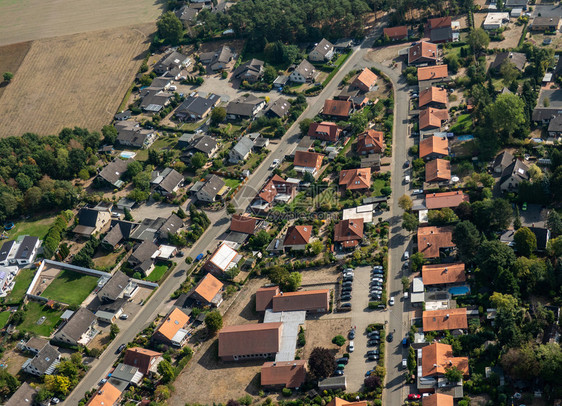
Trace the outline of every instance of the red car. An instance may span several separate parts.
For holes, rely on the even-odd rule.
[[[408,396],[408,400],[417,400],[421,399],[422,396],[419,394],[409,394]]]

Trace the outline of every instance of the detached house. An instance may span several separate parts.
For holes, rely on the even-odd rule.
[[[231,219],[230,232],[237,232],[252,235],[256,230],[259,221],[262,221],[258,218],[254,217],[244,214],[234,214]]]
[[[224,327],[219,333],[219,346],[218,355],[224,361],[236,361],[248,359],[263,358],[273,357],[280,351],[283,326],[283,322],[273,322],[271,323],[263,323],[236,325]]]
[[[136,347],[127,349],[124,358],[123,362],[124,364],[136,367],[144,376],[149,376],[157,372],[157,367],[162,359],[162,353],[157,352],[146,349],[139,347]]]
[[[110,185],[116,188],[120,188],[124,183],[121,179],[121,176],[126,172],[128,164],[134,160],[128,160],[116,159],[104,167],[99,173],[98,177],[106,182]]]
[[[283,243],[284,249],[299,250],[305,250],[307,245],[310,241],[312,234],[312,226],[306,225],[299,225],[295,226],[290,226],[287,230]]]
[[[336,123],[323,121],[319,123],[312,123],[308,130],[308,136],[312,138],[318,139],[324,141],[337,142],[342,132],[342,130]]]
[[[208,306],[219,307],[223,300],[222,293],[224,284],[211,274],[210,273],[205,275],[190,293],[189,297],[195,300],[203,306]]]
[[[440,129],[443,123],[449,119],[448,110],[444,109],[438,109],[430,107],[421,111],[419,115],[419,130],[436,130]]]
[[[427,161],[428,160],[445,157],[449,155],[449,146],[447,137],[441,136],[432,136],[422,140],[419,145],[419,157]]]
[[[425,89],[420,92],[419,97],[419,108],[426,107],[433,107],[439,109],[446,109],[447,107],[448,95],[447,90],[440,88],[431,86]]]
[[[437,285],[450,286],[466,282],[465,263],[455,263],[449,264],[445,264],[423,265],[422,270],[422,278],[424,286],[433,286]]]
[[[343,170],[340,172],[338,185],[344,190],[362,190],[364,191],[370,189],[372,183],[371,180],[371,168],[360,168],[356,169]]]
[[[334,231],[334,241],[340,244],[342,248],[346,249],[351,248],[358,246],[363,238],[364,227],[364,223],[362,218],[353,219],[343,220],[336,224]]]
[[[37,397],[38,390],[30,385],[26,382],[24,382],[18,389],[7,401],[3,406],[21,406],[28,405],[32,406],[36,404],[35,401],[36,395]]]
[[[353,111],[353,104],[351,101],[341,100],[326,100],[324,103],[324,107],[321,113],[325,116],[335,117],[341,119],[348,119]]]
[[[154,70],[157,74],[162,75],[174,69],[181,69],[189,66],[192,62],[190,58],[176,51],[172,51],[170,54],[166,55],[159,61],[158,61],[154,67]]]
[[[449,16],[445,17],[441,17],[429,19],[426,30],[429,31],[429,35],[432,42],[436,43],[440,43],[449,42],[453,40],[452,24],[452,18]]]
[[[54,373],[57,366],[60,362],[60,355],[59,351],[49,344],[46,344],[35,356],[34,358],[29,359],[21,366],[24,372],[40,377],[46,375],[50,375]]]
[[[320,169],[322,165],[323,155],[318,153],[305,151],[296,151],[294,158],[294,169],[296,172],[304,174],[306,172],[316,175]]]
[[[296,83],[314,83],[318,73],[315,69],[313,65],[305,59],[290,73],[289,80]]]
[[[409,48],[408,55],[408,65],[419,64],[435,64],[437,61],[439,55],[437,45],[429,42],[423,41],[416,43]]]
[[[242,258],[242,256],[235,250],[225,243],[222,243],[215,251],[207,261],[204,266],[204,269],[211,273],[216,275],[221,276],[226,272],[235,267],[236,267]]]
[[[323,38],[313,49],[309,54],[308,57],[311,61],[316,62],[322,62],[331,60],[334,54],[334,45],[327,40]]]
[[[561,17],[535,17],[530,26],[530,30],[533,31],[554,32],[560,29],[561,21]]]
[[[434,159],[434,160],[427,162],[425,166],[425,180],[427,183],[438,182],[449,182],[451,179],[451,165],[450,161],[442,159]]]
[[[267,212],[272,206],[276,202],[288,203],[289,201],[293,199],[296,194],[299,181],[289,179],[285,180],[278,175],[274,175],[264,186],[255,198],[251,204],[252,209],[261,212]]]
[[[250,61],[246,62],[235,69],[232,76],[237,79],[251,83],[254,83],[261,79],[263,75],[264,67],[264,61],[256,59],[251,59]]]
[[[150,89],[148,88],[141,91],[141,97],[140,108],[144,111],[148,113],[158,113],[170,104],[170,100],[173,95],[172,93],[167,92],[155,89]]]
[[[463,374],[464,377],[469,375],[468,357],[454,357],[452,347],[451,345],[440,343],[434,343],[421,348],[421,365],[422,377],[431,377],[435,378],[444,377],[447,369],[453,366],[457,367]]]
[[[427,227],[419,227],[417,232],[418,242],[418,251],[421,252],[426,259],[436,258],[440,257],[441,252],[446,252],[456,247],[456,246],[452,240],[453,227],[442,227],[429,226]]]
[[[250,94],[251,95],[244,96],[232,101],[228,104],[226,108],[227,118],[232,120],[241,119],[249,119],[253,118],[266,106],[267,102],[263,99],[262,99]]]
[[[254,146],[254,141],[248,137],[244,136],[236,143],[229,153],[229,162],[235,164],[239,162],[247,159],[250,155]]]
[[[458,207],[461,203],[465,202],[469,202],[469,196],[461,191],[450,191],[452,192],[432,193],[425,195],[425,208],[429,210],[441,209],[446,207],[451,208]]]
[[[153,131],[142,128],[138,123],[130,121],[120,121],[114,124],[116,129],[117,129],[118,133],[116,140],[120,145],[133,147],[136,148],[147,148],[154,142],[158,135]]]
[[[441,65],[421,67],[417,70],[418,77],[418,85],[421,91],[427,87],[435,85],[435,84],[445,82],[448,78],[448,69],[446,64]]]
[[[505,63],[509,63],[513,64],[518,71],[523,72],[527,61],[526,55],[524,53],[514,52],[501,52],[497,54],[495,59],[490,66],[490,70],[498,73],[501,67]]]
[[[37,254],[40,245],[40,241],[38,237],[30,236],[25,236],[19,245],[14,257],[15,262],[19,265],[24,265],[31,264],[35,258]],[[10,262],[12,263],[12,259]]]
[[[81,306],[77,311],[74,312],[70,318],[54,335],[52,342],[58,342],[73,346],[83,345],[86,346],[95,336],[98,332],[95,328],[96,317],[91,311]]]
[[[152,336],[152,340],[177,347],[182,347],[188,336],[188,332],[185,328],[189,321],[189,316],[185,314],[182,310],[175,308],[164,319],[160,325],[155,331]]]
[[[223,179],[215,175],[211,175],[204,183],[200,189],[196,193],[197,199],[206,202],[214,202],[219,194],[225,186],[225,183]]]
[[[424,311],[422,316],[423,322],[423,332],[453,330],[468,330],[467,309],[465,308],[457,308],[455,309],[445,309],[429,311]]]
[[[364,68],[358,76],[354,79],[351,86],[357,88],[363,92],[368,92],[372,91],[376,84],[378,76],[368,68]]]
[[[530,176],[528,171],[529,169],[526,164],[522,161],[518,159],[514,159],[514,161],[503,171],[500,179],[498,183],[502,192],[510,191],[514,191],[518,189],[519,184],[530,179]]]
[[[197,95],[187,97],[176,110],[174,114],[180,121],[196,121],[204,119],[220,101],[220,97],[212,93],[206,97],[202,97]]]
[[[293,361],[284,361],[268,362],[264,363],[261,369],[261,386],[268,388],[298,388],[302,386],[306,379],[306,360],[295,360]]]
[[[284,98],[279,98],[269,106],[265,113],[265,115],[271,118],[275,118],[276,117],[282,119],[290,112],[291,104]]]
[[[152,177],[151,184],[155,191],[162,195],[166,196],[175,192],[178,190],[184,179],[183,175],[182,175],[174,169],[170,168],[166,168],[162,171],[152,171]]]
[[[216,71],[228,69],[232,64],[231,62],[236,58],[236,54],[233,49],[225,45],[224,45],[216,51],[203,53],[200,56],[200,60],[202,64],[206,65],[212,71]]]
[[[99,210],[87,208],[82,208],[78,215],[78,225],[74,228],[73,232],[78,235],[84,237],[90,237],[90,236],[100,232],[104,227],[110,223],[111,219],[111,215],[109,211],[103,210]]]
[[[218,145],[217,141],[213,137],[206,135],[201,135],[192,138],[186,150],[184,155],[182,155],[182,159],[190,159],[193,154],[197,152],[201,152],[202,153],[209,158],[211,158],[215,155],[218,150]]]
[[[384,151],[384,136],[383,132],[370,129],[360,134],[357,139],[357,145],[356,150],[359,155],[380,154]]]
[[[422,406],[454,406],[454,400],[453,396],[445,394],[439,393],[435,393],[428,396],[423,397],[422,402]]]
[[[120,299],[132,297],[137,288],[137,284],[125,274],[119,270],[117,270],[98,292],[97,295],[101,302],[113,302]]]
[[[133,251],[131,255],[129,256],[128,263],[133,267],[134,271],[139,272],[147,276],[151,273],[154,268],[154,263],[153,259],[157,256],[158,246],[151,241],[147,240],[136,246]]]
[[[389,38],[389,40],[393,41],[397,41],[402,40],[408,38],[408,30],[407,26],[398,26],[396,27],[384,28],[383,30],[383,34],[384,36]]]
[[[86,404],[85,406],[118,406],[121,398],[122,391],[109,382],[105,382],[102,387],[98,390]]]

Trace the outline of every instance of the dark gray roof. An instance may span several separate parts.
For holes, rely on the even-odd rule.
[[[212,65],[216,63],[220,63],[225,64],[229,62],[236,55],[234,51],[229,47],[223,44],[218,50],[210,52],[203,53],[199,56],[202,63]]]
[[[218,102],[220,97],[212,93],[206,97],[196,96],[188,96],[180,106],[176,110],[175,114],[180,116],[185,115],[189,115],[202,116]]]
[[[528,168],[520,159],[515,159],[502,173],[499,183],[501,185],[512,176],[517,180],[517,184],[525,180],[529,180]]]
[[[238,116],[251,117],[253,114],[254,108],[258,105],[266,101],[251,94],[245,97],[241,97],[230,102],[229,103],[226,108],[227,114],[237,115]]]
[[[0,261],[4,261],[6,260],[8,256],[10,251],[15,243],[15,241],[11,240],[12,241],[8,241],[4,242],[0,250]]]
[[[161,173],[154,171],[153,174],[154,179],[150,182],[156,185],[166,192],[171,193],[176,186],[184,180],[184,177],[178,172],[174,169],[170,168],[165,168]]]
[[[562,108],[550,108],[536,107],[533,111],[532,115],[532,119],[533,121],[537,121],[550,120],[557,116],[562,114]]]
[[[128,163],[133,161],[131,160],[126,160],[116,159],[107,165],[100,171],[99,176],[111,184],[118,187],[118,184],[122,175],[126,172]]]
[[[30,259],[33,249],[37,244],[39,240],[38,237],[30,236],[25,236],[21,243],[15,256],[16,259]]]
[[[527,6],[528,2],[528,0],[506,0],[505,5],[506,7],[511,8],[522,8]]]
[[[148,259],[135,266],[134,270],[135,272],[139,271],[142,273],[146,274],[150,268],[154,263],[152,259]]]
[[[507,60],[515,66],[519,71],[523,71],[525,65],[527,61],[525,53],[513,52],[502,52],[497,54],[495,60],[490,64],[490,69],[495,70],[499,70],[503,62]]]
[[[353,44],[353,40],[349,38],[341,38],[343,39],[339,39],[333,43],[335,49],[343,49],[351,47]]]
[[[95,227],[96,225],[97,219],[99,215],[99,211],[89,208],[82,208],[79,213],[78,218],[78,224],[81,225],[91,227]]]
[[[558,25],[560,21],[560,17],[535,17],[531,24],[531,27],[547,27],[556,26]]]
[[[234,70],[233,76],[237,78],[246,77],[248,78],[251,77],[254,79],[258,79],[261,75],[263,70],[264,62],[260,60],[256,59],[252,59],[244,63]]]
[[[548,241],[549,241],[550,237],[550,232],[548,229],[541,227],[529,227],[530,230],[535,234],[537,242],[537,250],[542,251],[546,250]]]
[[[103,242],[113,247],[114,247],[123,240],[128,240],[132,232],[139,224],[133,222],[118,220],[112,220],[111,224],[111,228],[109,232],[104,236]]]
[[[308,60],[304,59],[295,69],[295,71],[305,78],[313,77],[315,70],[314,66],[308,61]]]
[[[556,116],[550,121],[548,129],[549,132],[562,132],[562,114]]]
[[[153,111],[154,110],[152,106],[159,106],[163,107],[167,104],[169,100],[173,95],[172,93],[166,92],[160,90],[154,89],[145,89],[142,94],[142,99],[140,105],[142,109]]]
[[[281,118],[288,114],[289,110],[291,107],[290,103],[284,98],[280,98],[273,102],[268,109],[268,113],[272,113],[277,116]]]
[[[145,241],[152,241],[156,238],[156,234],[159,228],[165,223],[166,219],[162,217],[159,217],[156,219],[145,218],[142,222],[132,233],[130,237],[131,239]]]
[[[245,136],[240,139],[232,149],[232,151],[234,151],[238,153],[242,157],[246,156],[251,152],[254,145],[254,142],[249,138]]]
[[[431,42],[450,41],[452,40],[453,33],[451,27],[443,27],[439,28],[436,28],[431,30],[430,37]]]
[[[166,55],[156,64],[155,69],[160,70],[168,70],[174,67],[178,66],[185,61],[188,57],[176,51],[172,51],[169,55]]]
[[[493,165],[494,168],[498,167],[496,166],[501,166],[502,171],[506,168],[513,162],[514,158],[512,154],[508,151],[504,151],[498,155],[495,159]]]
[[[171,214],[165,221],[162,225],[157,231],[158,235],[161,239],[167,239],[169,234],[176,234],[183,225],[183,220],[175,214]]]
[[[121,363],[113,370],[112,375],[113,378],[122,380],[128,382],[132,382],[133,378],[138,371],[138,369],[139,368]]]
[[[5,406],[15,406],[34,405],[34,399],[38,391],[26,382],[24,382],[5,404]]]
[[[116,300],[127,286],[130,280],[128,276],[119,270],[117,270],[105,284],[100,290],[97,295],[101,299],[112,300],[112,301]]]
[[[121,310],[124,306],[127,303],[128,299],[123,297],[115,300],[111,302],[105,303],[96,310],[114,314],[115,314]]]
[[[95,315],[91,311],[84,307],[80,307],[63,326],[60,330],[60,332],[64,332],[66,336],[70,337],[76,341],[78,341],[81,337],[89,328],[96,319]]]
[[[125,111],[115,114],[114,118],[117,120],[125,120],[130,117],[131,117],[132,113],[131,110],[125,110]]]
[[[176,11],[176,15],[181,21],[186,22],[193,22],[195,21],[198,14],[198,10],[192,8],[187,5],[185,5],[178,10]]]
[[[116,141],[120,144],[125,145],[129,145],[134,147],[141,148],[144,146],[146,141],[153,133],[152,131],[145,129],[139,126],[121,126],[117,125],[121,123],[130,123],[127,121],[120,122],[115,126],[118,128],[118,135]]]
[[[136,247],[129,258],[129,262],[135,264],[139,264],[147,260],[151,260],[152,255],[158,250],[158,246],[151,241],[144,241]]]
[[[225,183],[222,178],[219,177],[215,175],[211,175],[206,181],[200,190],[200,191],[204,191],[206,193],[210,196],[216,196],[220,190],[225,184]]]
[[[554,75],[559,75],[562,71],[562,57],[559,57],[556,66],[553,72]]]
[[[53,364],[58,363],[58,359],[61,355],[58,350],[49,344],[48,344],[43,347],[35,357],[31,360],[31,365],[42,374],[52,373],[53,369]]]
[[[151,89],[158,90],[162,90],[167,86],[171,84],[171,79],[168,77],[164,77],[160,76],[153,79],[149,87]]]
[[[333,50],[334,45],[330,42],[324,38],[314,47],[313,51],[317,52],[324,57],[332,50]]]
[[[189,150],[196,150],[205,154],[208,155],[216,148],[217,142],[214,138],[207,135],[203,135],[194,137],[188,149]]]

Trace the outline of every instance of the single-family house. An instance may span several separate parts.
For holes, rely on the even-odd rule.
[[[10,240],[3,243],[0,251],[0,265],[4,266],[8,266],[11,262],[15,262],[14,260],[15,254],[18,248],[18,246],[14,240]]]
[[[173,193],[177,191],[184,180],[184,177],[178,172],[174,169],[169,167],[161,171],[156,170],[152,172],[152,178],[150,183],[154,190],[160,194],[166,196]]]
[[[310,137],[324,141],[337,142],[342,132],[342,130],[336,123],[324,121],[319,123],[315,122],[310,124],[307,135]]]
[[[352,106],[356,109],[360,109],[364,107],[369,101],[364,92],[360,89],[352,85],[350,85],[342,88],[342,89],[338,95],[333,98],[336,100],[347,101],[352,103]]]
[[[166,316],[160,325],[155,331],[152,336],[152,340],[162,343],[178,347],[182,346],[188,337],[188,332],[185,328],[189,321],[189,316],[179,309],[175,308]]]
[[[448,369],[453,366],[459,369],[463,374],[463,376],[468,376],[469,372],[468,357],[455,357],[453,354],[453,350],[451,345],[450,345],[437,342],[421,348],[422,358],[421,366],[422,372],[422,377],[443,377]]]
[[[509,22],[509,12],[492,12],[487,14],[482,26],[486,30],[496,30],[501,28]]]
[[[318,153],[305,151],[296,151],[294,158],[294,170],[299,173],[303,173],[307,172],[313,174],[311,175],[316,175],[320,169],[322,165],[323,155]]]
[[[558,138],[562,136],[562,114],[555,116],[550,122],[548,126],[548,133],[549,137]]]
[[[158,113],[170,104],[170,100],[173,95],[172,93],[155,89],[148,88],[141,91],[141,97],[140,108],[147,113]]]
[[[99,323],[100,322],[110,324],[115,322],[123,313],[123,307],[127,302],[128,298],[123,297],[111,302],[103,302],[101,306],[96,309],[95,315]]]
[[[152,80],[149,87],[145,88],[148,89],[159,91],[162,90],[162,91],[167,90],[172,86],[172,79],[169,77],[164,76],[160,76],[153,79]]]
[[[429,35],[431,42],[440,43],[451,42],[453,39],[452,20],[450,16],[445,17],[441,17],[429,19],[428,22],[426,31],[429,31]]]
[[[113,370],[110,377],[109,382],[118,388],[126,388],[130,385],[134,385],[136,386],[140,384],[143,378],[142,372],[136,367],[122,363],[119,363]]]
[[[289,74],[289,81],[297,83],[314,83],[318,75],[319,74],[311,63],[305,59]]]
[[[383,132],[370,129],[358,135],[357,141],[357,145],[356,150],[359,155],[380,154],[384,151],[384,136]]]
[[[447,252],[456,247],[456,246],[452,239],[453,228],[448,226],[439,227],[433,226],[429,226],[425,227],[419,227],[417,232],[418,242],[418,251],[421,252],[426,259],[436,258],[440,257],[441,252]]]
[[[252,209],[261,212],[267,212],[272,207],[275,202],[287,203],[295,197],[297,190],[300,181],[289,179],[286,180],[278,175],[274,175],[271,179],[268,180],[262,189],[253,200],[251,204]]]
[[[104,167],[99,173],[98,177],[112,186],[116,188],[120,188],[124,183],[121,179],[121,176],[126,172],[128,164],[133,160],[124,160],[117,158]]]
[[[89,238],[91,236],[103,230],[105,226],[109,224],[111,220],[111,215],[109,211],[101,210],[97,210],[89,208],[81,208],[78,214],[78,225],[73,229],[73,233],[80,236]]]
[[[157,134],[152,130],[142,128],[138,123],[131,121],[120,121],[115,123],[115,127],[118,133],[116,140],[120,145],[137,148],[147,148],[157,139]]]
[[[221,276],[232,268],[236,267],[242,258],[242,256],[235,250],[225,243],[222,243],[214,252],[204,265],[204,269],[209,272],[216,275]]]
[[[440,129],[444,122],[448,120],[449,118],[448,110],[444,109],[438,109],[430,107],[429,108],[422,110],[419,115],[419,130],[429,130]]]
[[[226,69],[230,68],[237,55],[236,54],[233,49],[228,46],[223,45],[218,50],[209,52],[202,53],[199,58],[202,64],[206,65],[212,71],[226,70]]]
[[[518,187],[521,182],[530,180],[529,170],[528,166],[520,159],[514,159],[512,163],[508,167],[504,169],[498,183],[502,192],[511,191],[515,191]]]
[[[194,136],[186,149],[186,154],[182,155],[182,159],[191,159],[192,155],[197,152],[201,152],[210,159],[215,155],[219,147],[216,139],[210,136],[206,135]]]
[[[445,157],[449,155],[449,145],[447,137],[443,136],[432,136],[422,140],[419,145],[419,157],[427,161],[428,160]]]
[[[217,197],[221,191],[225,187],[225,183],[223,179],[215,175],[211,175],[205,182],[201,188],[196,193],[197,199],[206,202],[214,202]]]
[[[505,5],[506,8],[511,9],[518,9],[527,10],[528,4],[528,0],[506,0]]]
[[[454,397],[450,395],[442,393],[435,393],[428,396],[424,396],[422,399],[422,406],[454,406]]]
[[[155,234],[157,238],[164,241],[168,240],[169,235],[176,235],[183,226],[184,225],[183,220],[174,213],[173,213],[168,217],[164,221],[157,230]]]
[[[288,227],[283,243],[284,249],[299,250],[305,250],[307,245],[310,241],[312,234],[312,226],[308,225],[297,225]]]
[[[301,387],[304,383],[306,379],[306,360],[296,360],[292,361],[283,361],[267,362],[263,364],[260,375],[261,381],[261,386],[267,388],[288,388],[292,389]]]
[[[351,219],[343,220],[337,223],[334,228],[334,241],[340,244],[343,249],[347,249],[356,247],[360,244],[363,238],[364,222],[362,218],[355,219]]]
[[[422,270],[422,278],[424,286],[433,286],[438,285],[449,286],[459,284],[466,282],[465,263],[445,263],[443,264],[423,265]]]
[[[61,355],[58,350],[49,344],[46,344],[34,357],[26,360],[22,366],[24,372],[40,377],[46,375],[50,375],[54,373],[57,366],[60,362]]]
[[[359,89],[364,92],[370,92],[375,88],[378,77],[372,70],[368,68],[364,68],[357,76],[352,82],[351,86]]]
[[[207,273],[199,282],[188,295],[202,305],[216,307],[220,306],[223,300],[222,293],[224,286],[224,284],[211,274]]]
[[[137,368],[143,375],[148,376],[152,374],[157,372],[157,367],[162,359],[162,353],[154,351],[139,347],[135,347],[133,348],[129,348],[126,350],[123,362],[124,364],[133,366]]]
[[[159,75],[162,75],[175,68],[180,69],[190,66],[192,62],[191,58],[176,51],[172,51],[157,62],[154,67],[154,71]]]
[[[264,70],[264,61],[263,61],[254,58],[242,64],[237,68],[234,71],[232,76],[237,79],[251,83],[255,83],[262,78]]]
[[[251,119],[255,117],[261,110],[263,110],[267,103],[265,99],[259,98],[251,94],[247,95],[248,96],[243,96],[228,103],[226,108],[227,118],[232,120],[241,119]]]
[[[281,338],[283,326],[283,322],[274,322],[270,323],[263,323],[236,325],[224,327],[219,333],[219,346],[218,355],[224,361],[236,361],[248,359],[263,358],[268,358],[276,355],[279,351],[281,347]]]
[[[198,95],[188,96],[186,98],[177,108],[174,114],[180,121],[197,121],[206,118],[212,110],[220,102],[220,98],[217,94],[209,93],[206,98]]]
[[[193,8],[188,5],[184,5],[179,9],[175,12],[176,16],[183,24],[184,28],[188,29],[191,25],[195,24],[197,20],[197,16],[200,10],[195,8]]]
[[[11,397],[7,401],[3,406],[26,406],[24,405],[34,406],[36,403],[36,398],[38,391],[37,389],[26,382],[24,382]]]
[[[257,290],[255,295],[256,307],[256,312],[265,312],[265,310],[271,308],[273,301],[273,297],[277,296],[280,292],[279,286],[269,286],[265,287],[262,287]]]
[[[560,29],[561,21],[561,17],[535,17],[529,27],[531,31],[535,31],[552,32],[558,31]]]
[[[270,104],[268,108],[264,114],[271,118],[279,118],[283,119],[290,111],[291,105],[288,100],[284,98],[280,98],[271,104]]]
[[[40,337],[31,337],[22,347],[23,350],[30,352],[34,354],[38,354],[48,343],[48,340],[44,339]]]
[[[383,30],[383,34],[386,39],[387,36],[390,41],[397,41],[405,39],[409,38],[408,37],[408,27],[406,26],[395,26],[397,27],[384,28]]]
[[[254,141],[247,136],[243,136],[234,146],[229,152],[229,162],[235,164],[239,162],[247,159],[250,155],[252,151],[254,145]]]
[[[465,202],[469,202],[469,196],[461,191],[449,191],[451,192],[431,193],[425,195],[425,208],[429,210],[436,210],[444,208],[453,208],[458,207],[461,203]]]
[[[418,77],[418,83],[420,90],[422,90],[437,83],[443,82],[447,80],[448,76],[448,68],[446,64],[441,65],[429,66],[419,67],[417,71]]]
[[[523,72],[527,61],[526,55],[524,53],[516,52],[501,52],[496,55],[494,61],[490,64],[490,69],[498,74],[501,67],[504,63],[511,63],[515,68],[521,72]]]
[[[13,259],[11,262],[15,261],[19,265],[26,265],[31,264],[34,260],[37,254],[40,245],[40,241],[38,237],[32,236],[25,236],[18,246],[17,250]]]
[[[509,151],[502,151],[501,153],[497,155],[492,166],[495,173],[500,174],[504,172],[506,168],[510,166],[513,162],[515,158],[514,157]]]
[[[434,65],[437,61],[439,56],[438,49],[437,45],[433,43],[424,41],[420,41],[410,46],[408,53],[408,65],[421,64],[432,64]]]
[[[120,402],[122,391],[113,385],[109,382],[105,382],[86,404],[85,406],[117,406]]]
[[[446,109],[447,107],[448,94],[446,89],[444,89],[437,87],[431,86],[421,91],[419,95],[419,108],[427,107],[431,107],[439,109]]]
[[[280,292],[272,298],[272,306],[273,312],[280,312],[303,311],[314,313],[320,313],[329,311],[330,301],[330,289],[318,289],[320,290],[315,290],[291,292]]]
[[[80,307],[70,318],[54,335],[52,342],[58,342],[73,346],[83,345],[86,346],[95,336],[99,332],[95,329],[96,317],[88,308]]]
[[[467,308],[457,308],[455,309],[442,309],[438,310],[424,311],[422,315],[423,329],[424,332],[454,330],[468,330]]]
[[[425,180],[427,183],[438,182],[447,182],[451,180],[451,165],[450,161],[442,159],[435,159],[426,163],[425,168]]]
[[[101,302],[113,302],[120,299],[131,297],[138,285],[128,276],[118,269],[97,293],[97,296]]]
[[[331,60],[334,54],[334,45],[326,39],[322,39],[313,49],[308,55],[308,59],[314,62],[322,62]]]
[[[128,259],[128,262],[133,268],[136,272],[139,272],[147,276],[151,273],[154,268],[154,259],[156,256],[158,250],[158,246],[151,241],[147,240],[136,246],[131,254]]]
[[[324,106],[322,111],[322,115],[346,120],[345,119],[349,118],[353,110],[353,104],[351,101],[341,100],[333,100],[329,99],[324,102]]]
[[[364,191],[367,190],[371,187],[371,168],[358,168],[356,169],[341,170],[339,176],[339,180],[338,184],[342,190],[353,190],[351,191],[360,190]]]
[[[231,219],[230,232],[237,232],[252,235],[256,230],[256,228],[260,219],[244,214],[234,214]]]

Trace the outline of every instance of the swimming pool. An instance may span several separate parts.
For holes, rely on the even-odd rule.
[[[472,135],[462,135],[457,137],[457,140],[462,141],[468,141],[474,139],[474,136]]]
[[[131,151],[123,151],[122,153],[121,151],[120,157],[127,159],[130,159],[135,157],[136,155],[136,153]]]
[[[469,293],[470,292],[470,288],[467,286],[460,286],[456,287],[452,287],[448,289],[449,293],[453,296],[464,295]]]

